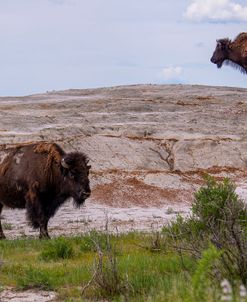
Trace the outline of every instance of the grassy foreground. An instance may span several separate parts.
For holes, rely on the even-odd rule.
[[[188,255],[181,255],[179,251],[170,247],[159,249],[161,237],[154,235],[147,235],[135,233],[117,236],[101,235],[94,233],[82,237],[66,238],[59,238],[48,241],[42,241],[34,239],[25,239],[0,241],[0,256],[2,264],[0,270],[0,287],[11,286],[18,290],[33,288],[49,290],[55,290],[58,294],[58,301],[93,301],[107,299],[103,301],[198,301],[198,297],[194,293],[192,280],[197,270],[198,265],[197,260]],[[204,286],[204,293],[205,301],[219,301],[220,292],[219,283],[213,286],[209,281]],[[98,276],[94,280],[93,275],[98,270]],[[97,251],[97,246],[101,247],[101,252]]]
[[[94,232],[75,237],[61,237],[50,240],[25,239],[0,241],[0,290],[7,286],[11,286],[17,290],[34,289],[52,290],[57,292],[57,301],[99,301],[174,302],[199,302],[228,301],[243,302],[247,301],[247,205],[236,195],[234,184],[228,179],[218,182],[210,177],[206,177],[206,184],[196,193],[192,207],[191,215],[185,219],[179,216],[160,232],[147,234],[139,233],[134,233],[114,235]]]

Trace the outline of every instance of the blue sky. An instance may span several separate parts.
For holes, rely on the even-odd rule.
[[[247,87],[247,76],[225,65],[219,70],[209,61],[215,47],[215,39],[226,37],[233,38],[240,32],[247,31],[247,6],[246,1],[236,0],[105,0],[0,0],[0,96],[13,95],[23,95],[61,89],[99,87],[129,84],[150,83],[162,84],[169,83],[220,85],[243,87]]]

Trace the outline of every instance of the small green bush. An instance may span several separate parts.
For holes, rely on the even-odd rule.
[[[75,253],[74,252],[73,246],[71,242],[62,237],[60,237],[53,240],[49,241],[48,241],[41,253],[40,256],[41,259],[46,260],[53,260],[68,259],[73,257]]]
[[[22,289],[25,289],[36,288],[44,290],[50,290],[54,289],[54,282],[56,279],[50,271],[41,270],[37,268],[31,267],[27,267],[22,273],[22,275],[17,277],[17,286]]]
[[[238,196],[235,192],[235,186],[228,178],[221,181],[217,181],[213,178],[207,175],[206,180],[206,185],[201,188],[195,193],[194,200],[192,204],[192,214],[186,218],[179,217],[168,226],[163,228],[163,233],[166,234],[168,240],[172,240],[177,249],[181,251],[186,251],[190,253],[198,259],[202,257],[204,251],[208,249],[211,244],[217,249],[222,252],[220,261],[217,266],[217,273],[218,277],[225,278],[232,280],[241,280],[246,286],[247,282],[247,206]]]
[[[195,197],[192,206],[192,213],[199,218],[199,219],[205,226],[212,225],[216,227],[220,226],[229,217],[229,210],[235,210],[230,215],[234,216],[234,218],[239,220],[240,224],[247,225],[247,214],[246,205],[240,200],[238,196],[235,192],[235,186],[229,179],[225,178],[222,182],[218,182],[212,177],[206,175],[206,185],[199,189],[199,191],[195,193]]]

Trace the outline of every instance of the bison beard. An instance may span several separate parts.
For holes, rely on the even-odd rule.
[[[27,217],[33,228],[40,228],[40,238],[49,238],[47,227],[49,219],[53,216],[60,206],[70,197],[74,198],[74,203],[79,207],[89,197],[91,192],[88,178],[90,167],[88,164],[88,160],[85,154],[78,152],[74,152],[66,154],[61,147],[56,144],[42,142],[37,144],[23,145],[10,149],[5,150],[7,155],[0,165],[0,214],[4,206],[12,208],[26,208],[27,213]],[[5,238],[2,228],[0,220],[0,238]]]

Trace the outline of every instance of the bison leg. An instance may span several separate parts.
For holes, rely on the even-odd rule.
[[[0,239],[5,239],[6,238],[3,232],[1,222],[1,214],[3,206],[4,205],[0,204]]]
[[[50,237],[48,233],[48,229],[47,228],[48,224],[48,220],[47,219],[43,222],[41,222],[40,227],[40,233],[39,238],[42,239],[44,238],[49,239]]]
[[[34,228],[38,228],[40,229],[40,233],[39,238],[50,238],[47,230],[48,220],[49,220],[46,216],[43,208],[41,200],[38,198],[38,194],[36,190],[36,184],[34,184],[31,189],[30,189],[26,195],[26,203],[27,215],[30,222],[33,227]]]
[[[40,239],[45,238],[50,238],[48,232],[47,227],[48,223],[48,219],[45,218],[44,212],[40,203],[38,200],[34,200],[36,201],[28,202],[27,205],[26,205],[28,218],[33,228],[38,228],[40,229],[40,233],[39,237]]]

